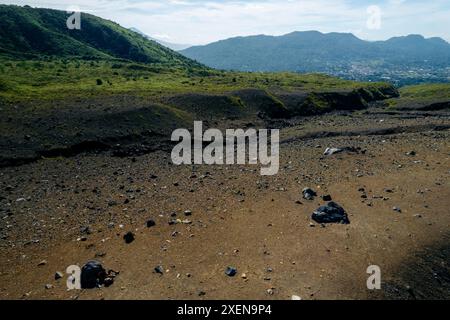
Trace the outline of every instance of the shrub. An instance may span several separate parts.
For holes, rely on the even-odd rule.
[[[0,91],[6,91],[8,89],[8,85],[7,85],[6,81],[5,81],[1,79],[0,80]]]

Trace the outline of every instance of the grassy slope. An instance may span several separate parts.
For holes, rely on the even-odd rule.
[[[450,102],[450,83],[444,83],[440,84],[426,84],[402,87],[399,91],[401,95],[399,99],[392,99],[388,100],[389,107],[394,109],[399,108],[399,109],[408,108],[414,109],[415,108],[422,108],[428,105],[436,103]]]
[[[222,93],[228,91],[251,88],[270,90],[295,91],[330,91],[351,90],[363,87],[385,87],[385,84],[366,84],[347,81],[321,75],[302,75],[290,73],[228,73],[212,70],[115,23],[89,14],[81,13],[81,30],[69,30],[66,26],[66,20],[69,14],[64,11],[15,6],[0,5],[0,99],[14,102],[28,100],[49,100],[71,97],[108,96],[116,94],[132,94],[142,96],[157,96],[176,93]]]
[[[137,141],[146,150],[154,145],[154,135],[166,136],[171,130],[191,124],[194,119],[234,119],[259,116],[260,112],[269,117],[316,114],[339,109],[355,109],[367,107],[366,101],[385,98],[395,93],[395,89],[385,83],[364,83],[343,80],[318,74],[223,72],[207,68],[113,23],[87,14],[82,21],[82,33],[72,33],[61,24],[68,16],[62,11],[34,9],[0,5],[0,17],[5,19],[0,30],[0,110],[0,147],[4,163],[8,163],[9,159],[36,159],[43,155],[77,151],[77,145],[93,141],[111,146],[133,144]],[[11,15],[4,15],[8,10],[12,10]]]
[[[21,58],[31,57],[40,58],[44,56],[60,57],[99,58],[106,58],[111,57],[139,62],[177,66],[200,66],[199,64],[175,52],[147,39],[139,34],[122,27],[116,23],[85,13],[81,13],[81,30],[69,30],[66,26],[66,20],[70,15],[64,11],[15,6],[0,5],[0,53]]]
[[[422,85],[408,86],[401,89],[402,98],[407,99],[432,99],[436,100],[441,99],[450,99],[450,83],[443,84],[434,84]]]
[[[301,112],[302,106],[296,104],[289,111],[277,97],[278,92],[288,92],[343,92],[344,95],[361,88],[387,88],[386,84],[371,84],[346,81],[322,75],[305,75],[286,73],[271,74],[267,73],[236,73],[207,70],[202,68],[162,66],[106,59],[89,61],[73,59],[33,60],[8,60],[2,59],[0,65],[0,166],[22,163],[49,156],[74,154],[87,149],[86,142],[100,144],[109,149],[118,144],[122,146],[120,151],[129,154],[125,149],[129,147],[143,152],[156,146],[154,135],[167,138],[173,129],[192,126],[193,120],[254,119],[260,111],[269,117]],[[333,110],[323,109],[322,101],[308,102],[306,113],[322,113]],[[264,89],[254,96],[252,92],[242,97],[232,91],[247,91],[242,89]],[[350,103],[344,103],[346,107],[355,107]]]
[[[0,65],[0,97],[8,101],[43,100],[70,97],[80,97],[129,93],[144,96],[154,96],[163,94],[182,93],[219,93],[248,88],[254,88],[270,90],[303,91],[331,91],[350,90],[365,87],[386,87],[384,83],[359,83],[316,74],[272,73],[243,73],[223,72],[198,68],[164,67],[146,64],[121,62],[109,60],[88,61],[71,59],[60,59],[48,61],[16,61],[3,59]]]

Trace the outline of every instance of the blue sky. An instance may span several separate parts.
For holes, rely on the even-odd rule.
[[[135,27],[151,36],[170,42],[189,44],[203,44],[235,36],[260,34],[279,35],[294,31],[317,30],[324,32],[351,32],[361,38],[369,40],[382,40],[395,36],[411,34],[421,34],[427,37],[439,36],[450,42],[450,0],[437,0],[429,1],[407,0],[270,0],[153,0],[149,1],[139,0],[33,0],[0,1],[0,3],[13,4],[62,9],[75,6],[84,11],[112,20],[126,27]],[[369,23],[375,19],[380,23]]]

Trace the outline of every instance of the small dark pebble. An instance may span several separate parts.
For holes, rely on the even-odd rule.
[[[307,200],[313,200],[316,195],[317,197],[317,193],[313,190],[312,189],[307,187],[302,190],[303,198]]]
[[[125,241],[125,243],[129,244],[135,240],[135,238],[134,234],[130,231],[131,232],[127,232],[123,237],[123,238]]]
[[[151,219],[147,221],[146,224],[147,227],[150,228],[156,225],[156,222],[153,220]]]
[[[227,267],[225,271],[225,274],[230,277],[232,277],[236,275],[237,271],[237,269],[233,267]]]

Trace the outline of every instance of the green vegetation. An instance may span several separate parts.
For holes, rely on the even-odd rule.
[[[145,63],[176,66],[200,67],[199,64],[181,55],[113,22],[85,13],[81,13],[81,30],[69,30],[66,25],[66,21],[69,15],[64,11],[7,5],[0,5],[0,53],[17,58],[27,59],[42,59],[48,57],[75,57],[88,60],[95,59],[116,58]]]
[[[214,94],[249,88],[265,90],[274,94],[278,91],[314,92],[350,90],[365,88],[385,88],[389,85],[378,83],[359,83],[317,74],[224,72],[211,69],[185,57],[148,39],[140,34],[122,27],[116,23],[87,14],[81,13],[81,30],[70,30],[65,26],[69,14],[63,11],[16,6],[0,5],[0,100],[12,102],[35,100],[52,100],[73,97],[96,97],[126,94],[142,97],[161,97],[167,95],[181,93],[209,93]],[[234,105],[241,105],[238,101],[234,101]]]
[[[8,101],[39,100],[55,99],[70,97],[82,97],[121,94],[133,94],[147,97],[179,93],[220,93],[249,88],[254,88],[274,91],[278,90],[291,91],[329,91],[350,90],[362,88],[375,87],[382,88],[388,85],[381,83],[358,83],[318,74],[270,73],[225,72],[199,68],[165,67],[156,65],[112,60],[95,60],[89,61],[72,59],[29,60],[21,61],[2,58],[1,63],[0,86],[0,97]]]
[[[398,96],[398,92],[391,84],[383,83],[349,81],[321,74],[228,72],[211,69],[187,58],[114,23],[94,16],[82,14],[82,30],[68,30],[65,25],[68,14],[62,11],[0,5],[0,120],[0,135],[4,148],[0,156],[0,166],[25,162],[49,156],[68,155],[97,148],[110,149],[125,155],[131,154],[126,150],[130,145],[135,152],[146,152],[165,139],[175,128],[189,127],[195,119],[211,120],[215,123],[223,119],[252,121],[319,114],[335,110],[354,110],[367,108],[369,102]],[[442,94],[441,86],[429,91],[411,87],[403,99],[415,99],[420,96],[436,96]]]
[[[401,95],[399,99],[392,99],[388,100],[389,107],[393,109],[416,108],[423,108],[427,109],[427,106],[438,103],[450,103],[450,83],[443,83],[441,84],[426,84],[410,86],[403,87],[399,89]]]
[[[446,99],[450,99],[450,83],[445,83],[441,84],[431,84],[417,85],[404,87],[400,89],[401,95],[403,99],[431,99],[436,100],[441,99],[445,100]]]

